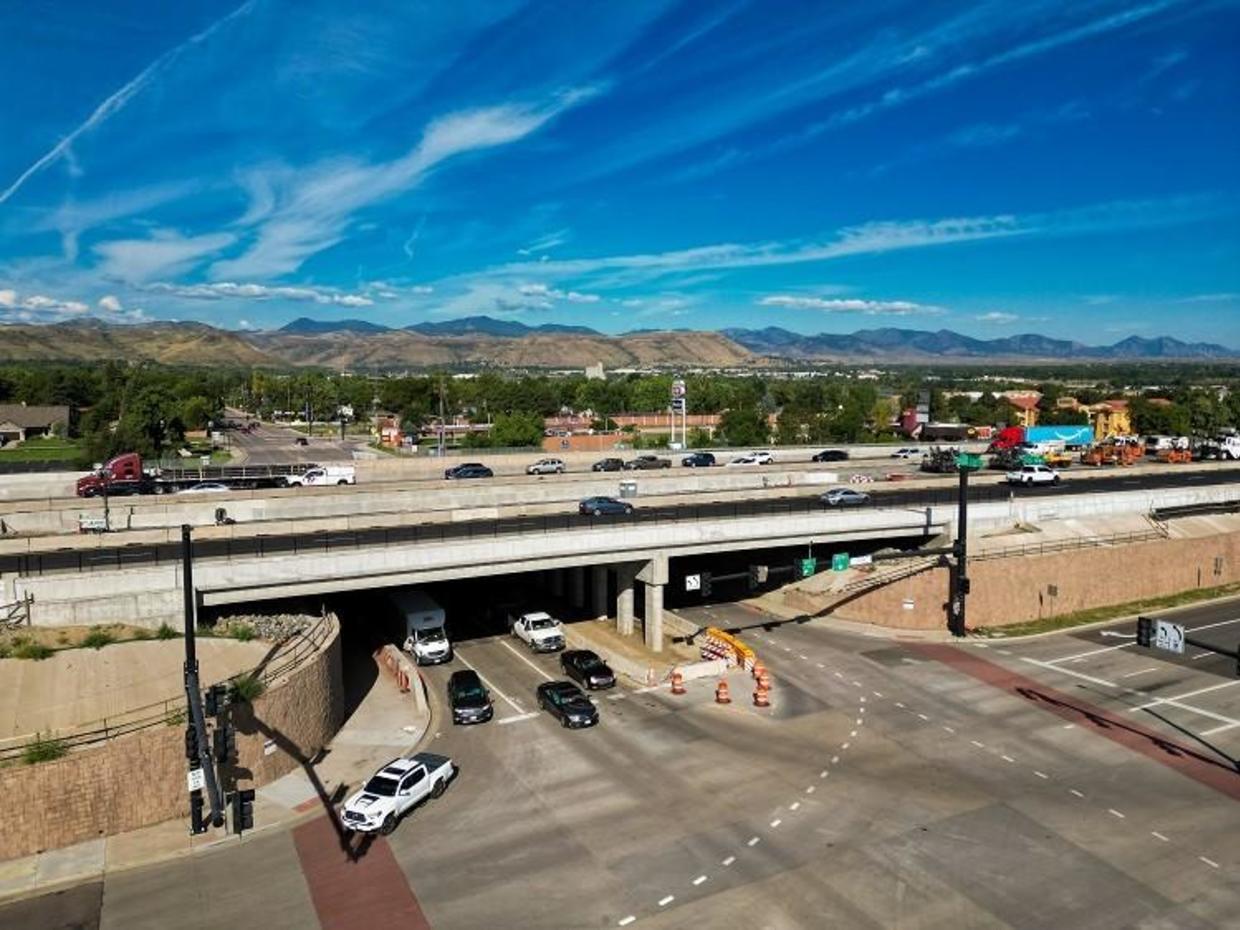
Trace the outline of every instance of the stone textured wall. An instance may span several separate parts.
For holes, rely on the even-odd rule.
[[[0,771],[0,861],[123,832],[175,818],[189,818],[183,724],[148,729],[35,766],[15,763]],[[324,746],[338,730],[344,715],[339,623],[331,616],[332,629],[320,650],[281,679],[272,682],[251,708],[238,708],[238,774],[242,780],[260,786],[292,770]],[[268,740],[272,740],[273,752],[266,751]]]
[[[1240,582],[1240,532],[1202,538],[1161,540],[1108,547],[1083,548],[1042,555],[1029,555],[970,562],[969,571],[972,582],[967,618],[970,626],[1001,626],[1094,608]],[[899,629],[943,629],[948,580],[946,569],[937,568],[876,590],[838,608],[836,616]]]

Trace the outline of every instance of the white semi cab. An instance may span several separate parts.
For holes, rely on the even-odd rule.
[[[1009,484],[1020,485],[1049,484],[1056,484],[1061,480],[1058,472],[1048,466],[1040,464],[1023,465],[1019,469],[1006,472],[1006,480]]]
[[[389,598],[400,616],[405,637],[402,648],[413,657],[418,665],[431,665],[450,661],[453,656],[452,645],[447,633],[445,611],[424,590],[417,588],[397,589],[390,593]]]
[[[562,624],[545,612],[538,611],[510,617],[512,634],[524,642],[535,652],[554,652],[563,649],[566,641]]]
[[[288,486],[300,486],[311,487],[356,484],[356,471],[354,466],[316,466],[301,473],[288,475],[285,480]]]
[[[394,759],[376,772],[363,787],[346,801],[341,813],[342,826],[348,831],[391,833],[402,816],[426,797],[440,797],[456,772],[456,767],[449,757],[420,751],[412,756]]]

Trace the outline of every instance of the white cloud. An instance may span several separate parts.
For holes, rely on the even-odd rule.
[[[107,295],[99,299],[98,303],[98,307],[103,310],[110,313],[120,313],[123,308],[120,300],[114,295]]]
[[[525,296],[540,298],[545,298],[550,301],[566,301],[570,303],[581,304],[598,303],[602,298],[596,294],[583,293],[575,291],[566,291],[557,289],[544,284],[526,284],[519,286],[518,291]]]
[[[0,289],[0,308],[13,308],[17,306],[17,294],[15,290],[9,289]]]
[[[103,275],[129,282],[141,282],[157,277],[173,276],[190,269],[203,257],[215,253],[233,243],[237,237],[229,233],[211,233],[188,238],[173,230],[161,229],[154,232],[150,238],[105,241],[94,246],[94,251],[102,259],[99,268]]]
[[[1212,303],[1235,302],[1240,301],[1240,293],[1230,292],[1218,292],[1214,293],[1206,293],[1188,296],[1181,299],[1177,302],[1190,304],[1201,303]]]
[[[566,228],[542,236],[535,240],[525,247],[517,249],[517,254],[524,256],[536,255],[550,250],[568,241],[570,231]]]
[[[82,316],[90,312],[90,306],[82,301],[52,297],[42,294],[34,294],[22,295],[14,289],[2,289],[0,293],[0,320],[22,322],[55,322]]]
[[[411,292],[418,295],[426,295],[434,292],[434,286],[420,285],[410,288]]]
[[[374,301],[365,295],[343,293],[329,289],[304,286],[272,286],[253,283],[220,282],[189,285],[180,285],[164,282],[159,282],[146,286],[147,290],[184,298],[200,300],[240,299],[253,300],[285,300],[351,307],[373,306]]]
[[[0,204],[6,202],[34,175],[63,156],[71,155],[71,147],[78,138],[100,125],[123,108],[164,69],[189,48],[204,43],[218,30],[235,18],[249,12],[257,0],[247,0],[243,4],[180,44],[159,56],[136,76],[101,102],[86,120],[67,133],[50,149],[18,175],[0,195]]]
[[[403,157],[387,162],[369,164],[350,159],[319,162],[305,169],[267,168],[256,171],[246,184],[263,197],[263,221],[253,242],[241,256],[217,261],[210,270],[213,277],[220,279],[278,276],[296,270],[306,258],[343,240],[353,212],[418,185],[433,168],[457,155],[489,149],[519,141],[544,126],[557,115],[598,93],[597,87],[566,91],[541,104],[506,104],[460,111],[438,118],[427,125],[418,144]],[[403,247],[412,258],[421,223]]]
[[[1020,319],[1018,315],[1013,313],[998,311],[993,311],[978,315],[974,318],[980,322],[990,323],[1004,325],[1013,323]]]
[[[882,301],[858,299],[831,299],[809,296],[787,295],[770,295],[758,300],[759,305],[792,309],[817,310],[832,313],[861,313],[867,315],[893,315],[897,316],[918,315],[941,315],[946,312],[943,308],[906,301]]]

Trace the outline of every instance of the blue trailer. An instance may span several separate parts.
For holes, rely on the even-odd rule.
[[[1037,426],[1025,428],[1025,442],[1033,445],[1042,444],[1049,444],[1062,445],[1068,449],[1089,447],[1093,442],[1093,431],[1090,425],[1063,425],[1061,426]]]

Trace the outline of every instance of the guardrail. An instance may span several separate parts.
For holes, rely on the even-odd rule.
[[[1031,545],[1027,544],[990,550],[982,550],[974,552],[969,555],[970,562],[1027,555],[1037,555],[1079,549],[1128,544],[1167,538],[1165,533],[1155,529],[1095,536],[1069,538]]]
[[[179,695],[151,703],[114,715],[67,728],[0,740],[0,764],[21,759],[28,748],[42,742],[56,742],[69,751],[88,748],[118,737],[159,726],[177,726],[185,723],[185,695]],[[224,679],[222,683],[228,684],[247,674],[254,675],[266,686],[298,667],[309,657],[317,653],[334,628],[334,622],[325,615],[307,629],[280,643],[269,661]]]
[[[1161,522],[1173,518],[1190,516],[1240,512],[1240,498],[1229,501],[1192,504],[1155,508],[1151,513],[1152,518]]]

